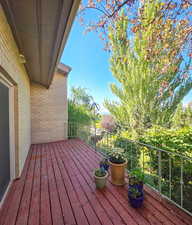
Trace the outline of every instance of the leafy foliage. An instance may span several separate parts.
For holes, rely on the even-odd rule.
[[[125,156],[124,149],[120,148],[114,148],[110,150],[109,153],[109,157],[111,162],[114,163],[120,164],[125,162]]]
[[[71,91],[71,95],[69,100],[68,101],[68,117],[69,123],[71,123],[87,125],[91,124],[92,120],[96,120],[96,122],[99,118],[100,117],[99,114],[95,114],[95,109],[92,108],[93,105],[97,105],[94,101],[93,97],[86,92],[88,91],[84,88],[79,87],[75,88],[76,87],[72,87]]]
[[[132,181],[131,185],[138,184],[144,182],[144,178],[145,179],[143,171],[142,172],[141,168],[135,168],[131,170],[129,174],[129,177],[132,178]]]
[[[104,177],[106,174],[106,172],[104,168],[102,167],[95,170],[95,176],[100,177]]]
[[[163,11],[160,1],[154,0],[143,4],[142,9],[142,14],[139,19],[139,24],[134,27],[133,35],[129,36],[129,30],[132,29],[132,21],[122,12],[119,19],[109,29],[109,41],[111,49],[111,58],[110,62],[113,75],[118,81],[120,85],[112,84],[110,89],[119,99],[120,103],[105,101],[105,105],[111,113],[119,122],[129,124],[131,130],[141,134],[146,128],[150,128],[153,124],[166,125],[168,126],[178,104],[190,90],[192,86],[192,79],[190,73],[191,58],[186,56],[184,61],[182,54],[186,54],[184,48],[187,43],[184,37],[188,37],[189,34],[187,21],[181,21],[175,25],[173,20],[167,19],[163,19]],[[156,23],[148,24],[155,19]]]
[[[141,193],[138,189],[134,187],[131,187],[130,186],[129,191],[131,197],[136,199],[137,198],[141,196]]]
[[[191,102],[186,106],[185,107],[181,104],[178,105],[180,106],[178,106],[175,114],[172,120],[172,126],[176,128],[188,127],[192,127],[192,106]]]
[[[69,123],[71,123],[82,124],[87,125],[91,123],[91,118],[90,113],[85,107],[81,105],[77,105],[72,102],[73,101],[68,101],[68,117]]]
[[[186,127],[179,129],[168,129],[156,126],[151,129],[147,130],[147,131],[144,136],[140,138],[140,141],[144,143],[152,145],[171,152],[176,152],[187,156],[192,157],[192,127]]]
[[[150,25],[158,24],[159,18],[154,18],[150,21],[147,17],[145,23],[146,26],[144,27],[140,26],[140,18],[146,16],[144,8],[147,3],[150,8],[150,14],[153,18],[154,13],[156,13],[156,9],[153,3],[155,1],[147,0],[106,0],[108,1],[100,0],[83,0],[80,7],[79,11],[79,15],[80,23],[86,27],[86,31],[96,31],[101,39],[105,41],[105,49],[108,49],[109,45],[108,44],[108,31],[109,27],[113,25],[116,21],[120,19],[121,10],[124,9],[125,15],[130,17],[132,25],[132,29],[130,29],[129,33],[130,37],[131,35],[138,30],[145,29],[145,27]],[[160,19],[168,19],[174,21],[175,25],[180,20],[184,18],[185,20],[189,20],[190,24],[189,28],[189,32],[192,24],[191,11],[192,4],[190,0],[159,0],[160,5],[161,15]],[[86,14],[91,15],[92,11],[94,16],[90,16],[86,20]]]
[[[86,88],[78,87],[72,87],[71,90],[71,100],[74,104],[78,105],[82,105],[86,107],[86,108],[90,108],[91,104],[93,101],[93,97],[91,96],[87,93],[87,89]]]

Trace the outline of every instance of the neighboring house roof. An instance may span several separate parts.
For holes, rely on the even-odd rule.
[[[68,66],[62,63],[59,63],[57,67],[57,71],[62,74],[66,76],[68,75],[71,70],[71,67]]]
[[[1,3],[3,7],[10,25],[21,55],[24,55],[26,62],[25,66],[31,80],[47,87],[49,87],[53,78],[54,73],[56,70],[64,47],[80,2],[80,0],[21,0],[17,1],[13,0],[2,0]]]

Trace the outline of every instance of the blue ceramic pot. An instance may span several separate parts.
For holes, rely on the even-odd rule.
[[[144,199],[144,195],[142,191],[141,194],[142,195],[136,198],[132,197],[130,192],[128,192],[128,196],[131,206],[135,208],[140,208],[142,205]]]
[[[109,168],[109,165],[107,164],[100,164],[100,168],[104,168],[107,172]]]

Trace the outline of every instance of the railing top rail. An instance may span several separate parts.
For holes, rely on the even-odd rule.
[[[143,146],[144,146],[151,149],[158,151],[164,152],[170,155],[178,156],[179,157],[183,159],[184,160],[188,160],[192,161],[192,157],[186,156],[182,154],[176,153],[178,152],[173,152],[163,149],[162,149],[158,147],[147,144],[134,140],[126,139],[129,143],[130,142]],[[81,126],[87,127],[91,127],[91,125],[85,125],[70,121],[69,120],[68,125],[83,127]],[[106,130],[105,131],[106,133],[110,135],[112,135],[112,133]]]
[[[140,145],[153,149],[157,151],[165,152],[165,153],[174,155],[182,158],[183,159],[184,159],[192,161],[192,157],[185,156],[181,154],[174,152],[173,152],[159,148],[148,144],[143,143],[138,141],[127,139],[129,142],[135,143],[139,145]]]

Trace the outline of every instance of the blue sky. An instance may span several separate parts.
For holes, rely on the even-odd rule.
[[[111,92],[109,86],[110,82],[116,82],[111,73],[109,67],[109,53],[103,50],[103,43],[98,37],[96,33],[90,32],[86,35],[83,33],[84,29],[77,20],[75,20],[62,56],[60,61],[72,67],[72,70],[69,75],[68,80],[68,90],[70,95],[70,88],[73,86],[77,87],[79,86],[87,88],[90,95],[92,95],[97,103],[100,105],[102,114],[108,111],[101,105],[106,97],[111,100],[115,100],[114,96]],[[192,100],[192,91],[190,94],[184,98],[184,104]]]
[[[60,61],[72,67],[72,70],[69,75],[68,80],[68,86],[69,94],[71,86],[79,86],[84,87],[88,89],[89,94],[93,96],[96,102],[100,104],[102,112],[107,112],[102,105],[103,100],[106,98],[111,99],[115,99],[110,90],[109,85],[112,82],[116,82],[112,75],[109,69],[109,53],[103,50],[103,43],[98,37],[96,33],[90,32],[87,34],[83,33],[84,29],[77,20],[73,23],[73,27],[69,36],[68,41]]]

